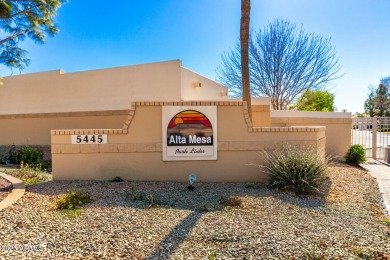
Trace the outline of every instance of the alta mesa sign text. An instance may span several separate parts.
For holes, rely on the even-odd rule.
[[[169,161],[178,160],[216,160],[217,158],[216,140],[217,130],[217,108],[213,106],[186,107],[166,106],[163,109],[163,160]]]
[[[212,137],[198,137],[195,135],[190,135],[188,138],[176,135],[171,135],[168,142],[168,146],[184,145],[191,144],[197,145],[204,144],[211,144],[212,146]]]

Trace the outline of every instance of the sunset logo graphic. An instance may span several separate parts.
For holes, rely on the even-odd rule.
[[[212,125],[209,119],[203,114],[197,111],[193,110],[185,110],[175,115],[170,121],[168,125],[167,132],[167,146],[213,146],[213,130]]]

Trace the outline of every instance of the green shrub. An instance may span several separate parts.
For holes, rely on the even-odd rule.
[[[49,168],[50,161],[46,162],[43,159],[43,152],[37,149],[32,148],[28,146],[23,147],[23,148],[18,150],[15,145],[12,145],[10,149],[4,154],[1,157],[1,163],[6,164],[20,164],[23,160],[23,162],[33,166],[36,166],[40,164],[48,164],[46,168]]]
[[[8,151],[3,157],[2,159],[2,163],[7,164],[19,164],[20,162],[20,154],[18,150],[17,150],[15,145],[12,145],[10,149]]]
[[[30,165],[37,165],[42,163],[43,159],[43,152],[39,150],[31,148],[27,146],[26,146],[21,150],[20,151],[20,161]]]
[[[82,207],[86,204],[92,202],[92,199],[89,193],[84,193],[80,191],[75,187],[74,187],[72,191],[68,191],[67,194],[64,195],[56,199],[55,199],[54,203],[57,209],[64,210],[74,210],[78,209]]]
[[[40,183],[49,181],[51,178],[51,176],[45,172],[41,170],[40,165],[33,167],[27,164],[21,163],[20,168],[21,169],[13,169],[7,172],[8,174],[21,180],[27,185]]]
[[[365,154],[366,152],[363,146],[359,144],[355,144],[350,147],[345,156],[346,163],[353,164],[359,164],[365,162],[366,160]]]
[[[44,181],[39,177],[34,177],[32,178],[31,178],[25,181],[24,183],[27,185],[32,185],[41,183]]]
[[[316,192],[319,192],[319,188],[323,185],[326,179],[327,160],[322,159],[314,152],[310,149],[298,147],[286,147],[280,152],[267,153],[265,157],[265,165],[260,165],[260,167],[265,168],[270,178],[270,185],[273,187],[293,192],[297,194],[304,194]]]

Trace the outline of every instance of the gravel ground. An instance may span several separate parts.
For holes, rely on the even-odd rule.
[[[53,259],[234,259],[373,259],[385,259],[386,254],[390,256],[390,226],[383,221],[381,198],[375,180],[366,172],[358,168],[342,165],[336,165],[329,168],[327,185],[322,191],[322,195],[307,197],[298,197],[270,189],[263,185],[243,183],[197,183],[195,192],[186,191],[187,183],[171,182],[117,182],[81,181],[65,182],[53,181],[29,186],[25,196],[11,207],[0,212],[0,258]],[[56,196],[63,194],[74,186],[91,194],[95,201],[84,208],[78,217],[73,217],[53,209],[53,201]],[[237,196],[243,201],[241,207],[222,206],[219,199]],[[149,207],[152,198],[160,204]]]
[[[0,201],[1,201],[9,195],[12,190],[12,184],[4,178],[0,177]]]

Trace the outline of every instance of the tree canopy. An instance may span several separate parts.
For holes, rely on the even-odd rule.
[[[366,100],[364,104],[365,112],[371,116],[369,117],[377,116],[382,117],[387,116],[385,117],[390,116],[390,86],[380,83],[382,84],[379,84],[378,88],[373,87],[369,87],[370,93],[367,100]]]
[[[0,27],[2,31],[0,41],[0,63],[11,68],[16,68],[20,70],[24,69],[29,64],[30,60],[26,57],[27,51],[19,47],[19,43],[27,37],[36,42],[37,43],[44,43],[47,36],[54,36],[58,31],[58,29],[53,22],[53,20],[56,15],[57,9],[67,0],[22,0],[6,1],[0,1]]]
[[[295,108],[300,111],[315,111],[332,112],[336,110],[334,106],[334,99],[335,95],[327,91],[315,90],[306,90],[298,99],[296,103],[292,108]]]
[[[300,94],[308,90],[313,90],[322,89],[331,81],[340,77],[338,74],[340,67],[336,56],[334,47],[332,47],[330,38],[325,38],[311,34],[305,33],[302,28],[298,29],[294,24],[284,20],[278,19],[257,32],[250,35],[249,48],[249,61],[251,92],[252,97],[263,96],[271,97],[271,102],[274,109],[286,109],[289,104]],[[222,62],[217,71],[219,81],[229,87],[229,95],[235,97],[242,97],[241,78],[240,46],[239,42],[234,49],[222,55]]]
[[[382,78],[380,81],[380,83],[389,87],[390,87],[390,76],[389,76]]]

